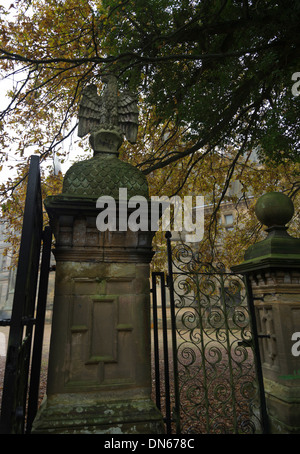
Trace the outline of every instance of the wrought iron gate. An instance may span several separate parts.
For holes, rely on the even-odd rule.
[[[168,273],[152,273],[153,331],[155,370],[155,386],[156,404],[164,415],[167,433],[267,433],[267,419],[253,303],[250,293],[241,276],[226,271],[222,264],[213,265],[201,262],[201,257],[186,244],[178,244],[171,248],[171,234],[167,233],[168,261]]]
[[[39,156],[32,156],[30,162],[19,256],[14,296],[11,318],[7,320],[0,320],[0,325],[6,325],[10,326],[2,398],[0,426],[0,433],[5,434],[30,432],[32,423],[37,411],[42,347],[48,283],[52,234],[49,226],[43,230],[43,217],[40,179]],[[41,263],[40,262],[41,244],[43,244]],[[39,279],[39,288],[37,293],[38,281]]]

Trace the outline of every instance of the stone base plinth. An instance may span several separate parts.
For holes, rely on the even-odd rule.
[[[299,386],[291,386],[283,384],[266,379],[264,380],[266,401],[268,412],[270,429],[271,433],[282,434],[300,434],[300,377],[299,380]]]
[[[37,416],[34,422],[32,433],[39,434],[139,434],[160,434],[164,432],[164,427],[161,414],[151,400],[145,399],[118,401],[106,401],[102,398],[99,402],[99,394],[69,394],[54,396],[43,401]]]

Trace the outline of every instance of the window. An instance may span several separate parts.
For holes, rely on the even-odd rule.
[[[233,223],[233,216],[232,214],[228,214],[224,216],[225,218],[225,224],[228,225],[234,224]]]

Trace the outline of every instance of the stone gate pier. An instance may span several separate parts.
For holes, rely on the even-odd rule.
[[[62,433],[156,434],[164,431],[162,416],[150,398],[151,389],[149,264],[152,258],[152,232],[124,229],[124,220],[121,216],[125,200],[119,200],[119,188],[126,188],[128,198],[138,195],[148,198],[148,186],[144,175],[134,167],[118,159],[117,152],[119,144],[113,132],[102,132],[99,136],[95,135],[94,146],[95,156],[91,159],[74,164],[65,175],[62,195],[48,197],[45,203],[55,238],[56,277],[47,389],[47,395],[33,424],[33,433]],[[97,216],[107,207],[97,208],[96,201],[99,196],[108,196],[109,202],[116,201],[116,230],[99,231],[96,224]],[[126,221],[133,210],[128,209]]]
[[[268,234],[266,239],[253,245],[246,251],[243,264],[233,267],[234,271],[244,274],[249,281],[253,294],[259,340],[266,401],[269,423],[271,433],[300,434],[300,239],[288,235],[286,224],[292,219],[294,212],[294,207],[291,199],[282,193],[272,192],[264,195],[259,199],[255,208],[256,214],[261,223],[266,226]]]

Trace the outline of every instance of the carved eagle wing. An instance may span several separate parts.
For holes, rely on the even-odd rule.
[[[136,141],[138,129],[138,117],[139,113],[137,105],[137,99],[132,93],[128,91],[124,91],[119,95],[118,100],[118,120],[119,126],[129,142],[134,144]]]
[[[83,137],[87,134],[91,132],[95,127],[99,126],[102,114],[103,107],[103,103],[101,97],[97,95],[97,89],[96,85],[92,84],[83,89],[82,96],[79,106],[79,111],[78,118],[79,116],[78,133],[78,137]]]

